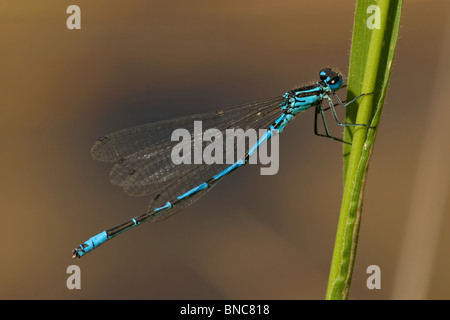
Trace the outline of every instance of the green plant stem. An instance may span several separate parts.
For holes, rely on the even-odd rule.
[[[353,36],[347,101],[351,99],[358,93],[373,93],[359,98],[356,104],[358,108],[349,108],[347,115],[347,122],[362,124],[372,127],[346,127],[344,139],[348,140],[352,138],[352,146],[344,146],[344,190],[327,291],[326,299],[347,299],[349,294],[358,239],[364,189],[368,166],[374,143],[391,70],[393,58],[397,40],[402,1],[396,1],[382,0],[378,1],[360,0],[357,4]],[[369,6],[375,4],[379,9],[380,28],[368,29],[366,22],[369,15],[366,10]]]

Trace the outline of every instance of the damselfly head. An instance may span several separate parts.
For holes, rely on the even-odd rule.
[[[334,91],[338,90],[342,86],[343,82],[343,78],[338,72],[333,70],[330,68],[325,68],[320,71],[319,76],[321,81],[322,81],[327,85]]]

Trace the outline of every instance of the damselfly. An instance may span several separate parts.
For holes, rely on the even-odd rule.
[[[110,179],[112,183],[123,188],[124,192],[133,196],[155,195],[147,212],[113,228],[102,232],[86,241],[73,251],[73,257],[79,258],[113,237],[146,221],[155,222],[162,220],[189,206],[205,194],[225,176],[247,163],[252,155],[266,142],[272,137],[274,131],[282,132],[287,124],[299,113],[313,107],[315,108],[315,118],[314,131],[316,135],[347,143],[341,139],[331,136],[325,119],[325,111],[330,110],[337,124],[341,126],[368,126],[361,124],[349,124],[340,122],[334,106],[346,107],[364,94],[358,96],[350,101],[343,103],[335,92],[343,86],[343,78],[340,73],[327,67],[319,72],[320,81],[315,84],[291,90],[279,97],[251,102],[234,108],[146,124],[116,132],[100,138],[96,141],[91,150],[92,157],[97,160],[115,163],[110,173]],[[172,131],[191,125],[195,121],[202,121],[204,128],[215,128],[223,132],[229,128],[254,129],[265,129],[264,133],[254,145],[247,144],[244,157],[231,164],[175,164],[171,159],[171,153],[174,143],[171,139]],[[319,133],[317,124],[319,114],[323,122],[325,133]],[[321,106],[324,99],[329,103],[327,107]],[[201,139],[201,137],[192,135],[191,140]],[[337,101],[333,103],[332,96]]]

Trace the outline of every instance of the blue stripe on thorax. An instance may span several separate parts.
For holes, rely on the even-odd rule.
[[[294,115],[311,107],[321,102],[324,95],[324,89],[318,84],[314,86],[300,88],[296,90],[292,90],[284,95],[285,100],[280,104],[280,108],[285,111],[271,124],[269,128],[249,150],[244,160],[240,159],[216,175],[208,182],[204,182],[181,195],[177,197],[174,203],[191,196],[209,187],[211,181],[217,181],[234,170],[247,163],[249,157],[253,155],[260,147],[264,143],[270,139],[272,135],[272,130],[277,129],[280,133],[289,122],[293,119]],[[154,209],[154,213],[169,209],[174,206],[168,201],[165,206]]]
[[[285,99],[280,105],[281,109],[285,110],[289,113],[294,115],[300,112],[308,109],[312,106],[319,104],[323,99],[324,95],[324,91],[323,87],[318,84],[314,86],[310,86],[304,87],[298,89],[292,90],[284,94]]]

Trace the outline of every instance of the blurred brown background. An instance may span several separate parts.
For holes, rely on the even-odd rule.
[[[1,179],[1,232],[0,299],[324,299],[341,201],[342,145],[313,135],[313,111],[301,115],[280,137],[280,172],[274,176],[260,176],[258,166],[247,167],[230,176],[196,204],[162,223],[146,224],[111,241],[80,260],[71,260],[71,250],[94,234],[123,222],[145,211],[151,198],[130,198],[108,181],[110,165],[92,160],[88,150],[98,137],[116,130],[152,121],[231,106],[250,100],[278,95],[293,87],[317,79],[319,69],[330,64],[347,71],[355,1],[145,1],[135,0],[120,2],[82,0],[33,2],[19,0],[0,3]],[[448,99],[436,99],[436,85],[449,71],[439,67],[444,43],[449,40],[445,33],[450,4],[447,0],[406,0],[396,57],[385,107],[368,176],[359,244],[350,299],[386,299],[407,297],[393,294],[398,278],[406,269],[398,269],[420,155],[426,120],[436,103],[448,105]],[[429,277],[423,299],[450,299],[449,217],[444,215],[439,226]],[[81,7],[82,30],[66,29],[66,8],[72,3]],[[66,268],[73,263],[81,267],[81,290],[68,290]],[[366,268],[374,264],[381,267],[381,290],[368,290]],[[417,279],[408,279],[412,292]],[[449,203],[442,211],[449,213]]]

